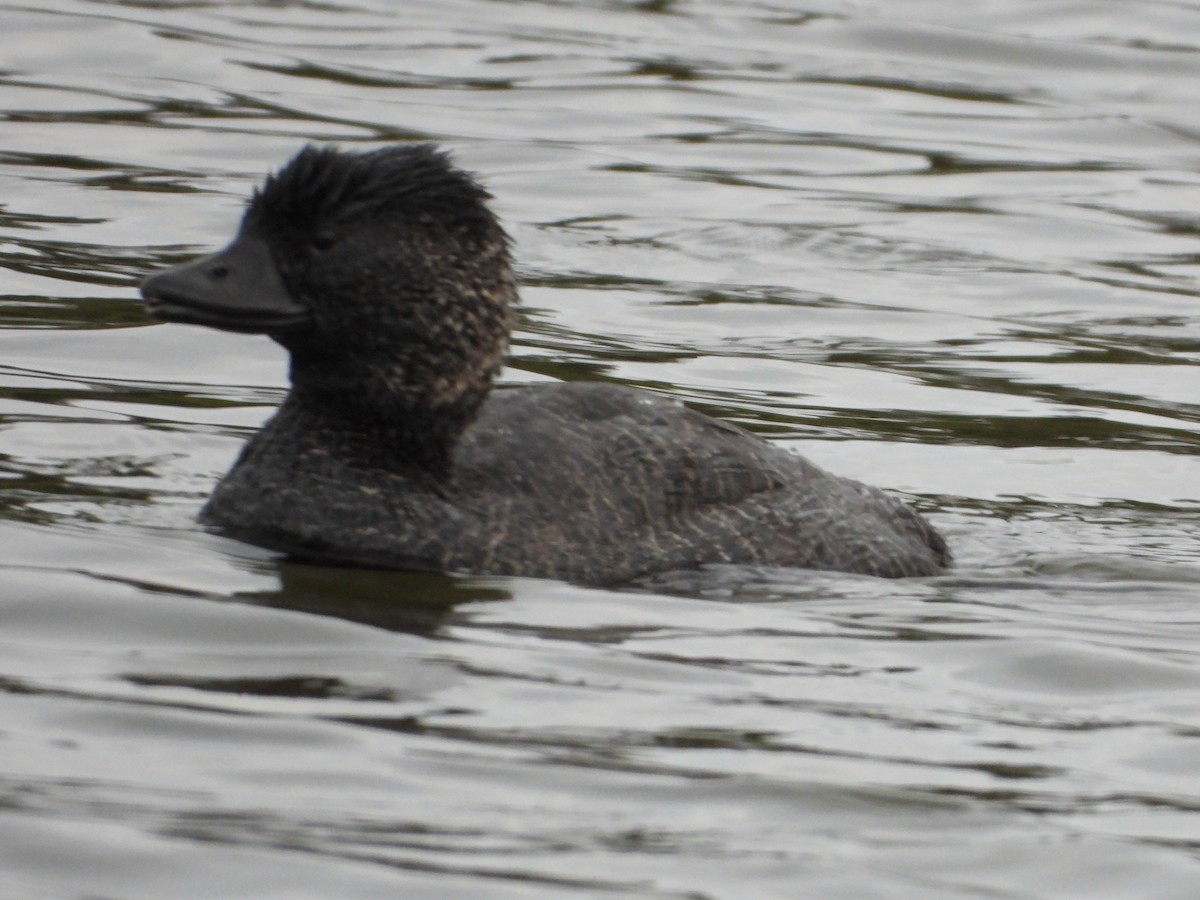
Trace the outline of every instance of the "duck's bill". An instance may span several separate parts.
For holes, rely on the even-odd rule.
[[[231,244],[220,252],[153,275],[142,283],[141,292],[150,315],[165,321],[195,324],[242,333],[274,333],[290,331],[303,326],[309,321],[308,309],[294,298],[283,282],[266,243],[258,236],[244,232]]]

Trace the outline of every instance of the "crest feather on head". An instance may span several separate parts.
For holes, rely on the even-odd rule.
[[[307,145],[278,172],[269,176],[249,201],[248,216],[271,224],[302,226],[345,219],[390,209],[423,211],[453,219],[472,212],[491,216],[485,205],[491,195],[467,173],[452,164],[450,154],[428,143],[393,146],[367,152],[350,152],[327,146]]]

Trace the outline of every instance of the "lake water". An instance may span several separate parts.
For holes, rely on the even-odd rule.
[[[0,2],[0,718],[0,896],[7,898],[738,898],[1194,898],[1200,868],[1200,2],[865,0],[186,2]],[[420,139],[442,142],[487,182],[516,241],[525,300],[505,381],[604,379],[660,391],[759,432],[833,470],[905,494],[947,533],[961,565],[946,577],[898,582],[802,571],[717,569],[632,591],[604,591],[530,579],[439,577],[304,567],[198,529],[194,514],[243,442],[282,397],[284,356],[270,341],[148,321],[135,290],[144,274],[225,242],[253,185],[310,139],[359,146]]]

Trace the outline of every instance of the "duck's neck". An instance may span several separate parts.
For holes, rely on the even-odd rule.
[[[416,378],[397,364],[332,364],[327,360],[315,365],[292,358],[292,387],[282,412],[299,417],[308,427],[322,431],[328,445],[344,455],[346,464],[397,473],[435,485],[443,482],[451,474],[455,449],[462,435],[476,415],[490,388],[490,379],[482,383],[457,386],[456,390],[445,389],[454,379]]]

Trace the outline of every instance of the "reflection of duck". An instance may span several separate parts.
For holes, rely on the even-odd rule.
[[[291,353],[291,390],[277,415],[250,441],[201,514],[231,535],[310,559],[408,569],[533,575],[604,584],[714,562],[771,564],[897,576],[934,574],[949,563],[944,540],[921,516],[879,490],[835,476],[740,429],[645,392],[599,383],[560,384],[489,391],[504,354],[517,295],[505,233],[487,206],[487,193],[443,154],[424,144],[357,153],[307,147],[254,195],[234,243],[213,256],[150,277],[142,287],[150,312],[161,319],[270,335]]]
[[[279,584],[277,589],[237,594],[235,599],[246,604],[308,613],[366,624],[378,629],[428,636],[436,635],[459,605],[510,600],[512,595],[493,579],[463,579],[440,574],[402,573],[364,568],[351,569],[304,565],[281,561],[278,566]]]

